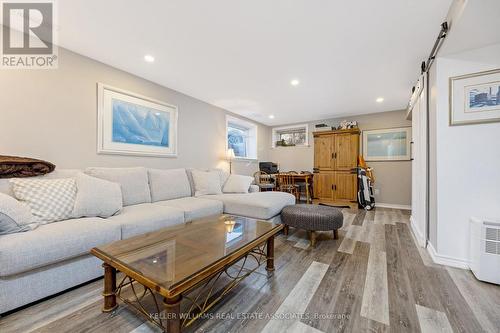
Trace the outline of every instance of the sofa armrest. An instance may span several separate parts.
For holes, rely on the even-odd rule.
[[[251,184],[253,185],[250,185],[249,189],[249,193],[259,192],[259,186],[257,185]]]

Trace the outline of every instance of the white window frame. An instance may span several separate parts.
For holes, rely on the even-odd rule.
[[[280,133],[281,132],[288,130],[292,130],[305,129],[306,139],[304,144],[287,147],[282,147],[284,148],[297,147],[309,147],[309,128],[308,124],[300,124],[296,125],[292,125],[279,127],[272,128],[272,148],[282,148],[277,146],[276,147],[276,141],[280,140],[279,139]]]
[[[229,146],[228,141],[228,129],[230,124],[233,124],[233,126],[241,128],[248,130],[248,139],[246,143],[246,149],[247,157],[240,157],[236,156],[234,160],[250,160],[254,161],[258,159],[257,152],[257,139],[258,127],[255,123],[238,118],[232,116],[226,115],[226,126],[225,143],[226,152]]]

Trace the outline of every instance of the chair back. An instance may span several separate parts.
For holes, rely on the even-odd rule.
[[[294,186],[294,178],[291,173],[279,173],[278,176],[278,185],[280,189],[285,190],[290,188]]]
[[[260,179],[261,171],[258,171],[254,173],[253,176],[255,183],[256,184],[258,184],[256,185],[260,184]]]
[[[265,172],[263,171],[258,171],[253,174],[253,175],[255,182],[257,185],[262,184],[271,184],[272,182],[271,176]]]

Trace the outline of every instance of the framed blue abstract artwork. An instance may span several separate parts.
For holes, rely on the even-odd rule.
[[[97,152],[104,154],[110,154],[175,157],[177,153],[177,107],[166,103],[102,84],[98,82],[98,143]]]
[[[449,85],[450,97],[449,101],[450,111],[450,125],[457,125],[476,124],[500,121],[500,69],[452,77],[449,80]]]

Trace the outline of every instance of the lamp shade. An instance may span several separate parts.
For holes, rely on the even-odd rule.
[[[230,148],[231,149],[228,149],[226,153],[226,157],[230,160],[234,159],[235,157],[234,149]]]

